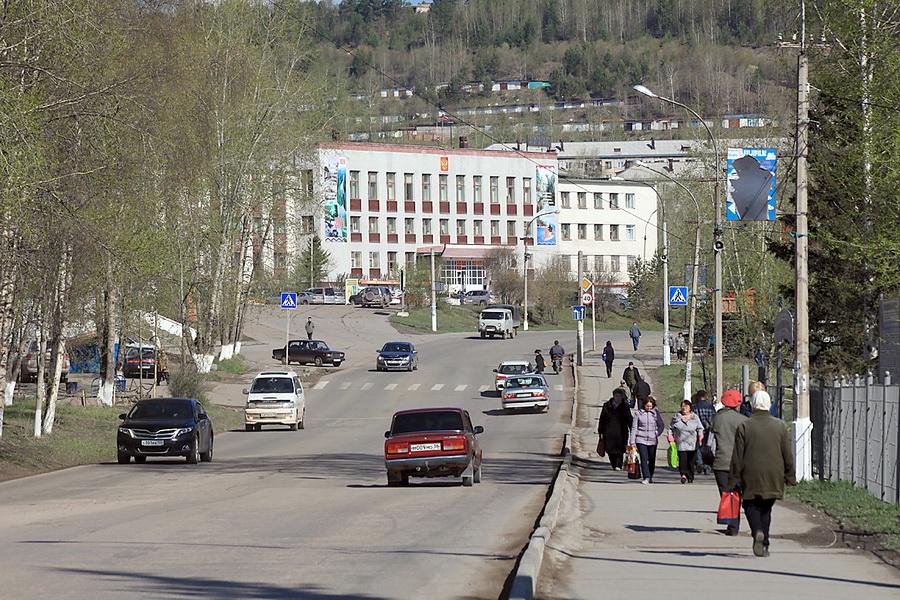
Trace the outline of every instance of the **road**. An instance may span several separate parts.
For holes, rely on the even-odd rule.
[[[4,598],[120,597],[213,598],[497,598],[541,510],[569,418],[571,390],[563,391],[563,376],[550,375],[555,400],[548,414],[502,415],[497,397],[485,393],[492,381],[491,369],[502,359],[528,358],[536,347],[549,348],[555,334],[531,332],[513,340],[482,340],[475,335],[399,336],[379,312],[338,306],[305,307],[294,318],[298,332],[308,313],[315,319],[317,337],[349,353],[343,368],[328,370],[307,392],[307,428],[303,430],[234,431],[217,436],[213,463],[188,466],[181,460],[87,466],[0,484],[0,587]],[[442,405],[467,407],[475,423],[483,426],[484,482],[466,489],[457,479],[414,480],[407,488],[387,488],[382,456],[383,434],[395,409]],[[275,309],[263,307],[249,320],[242,354],[266,367],[272,345],[284,343],[285,317]],[[421,351],[419,371],[382,373],[374,370],[375,352],[384,340],[411,338]],[[241,405],[240,383],[216,388],[214,401]]]

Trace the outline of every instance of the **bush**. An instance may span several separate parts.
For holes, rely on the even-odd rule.
[[[205,385],[206,381],[204,375],[192,370],[184,368],[170,373],[169,389],[172,397],[193,398],[205,403],[207,402]]]

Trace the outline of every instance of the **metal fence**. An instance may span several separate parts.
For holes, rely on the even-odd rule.
[[[813,424],[813,472],[822,480],[851,482],[886,502],[900,503],[900,473],[897,468],[900,463],[900,385],[891,384],[889,376],[884,383],[877,383],[871,375],[865,378],[835,379],[830,387],[823,383],[811,387],[810,407]]]

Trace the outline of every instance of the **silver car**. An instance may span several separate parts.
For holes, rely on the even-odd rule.
[[[529,374],[507,377],[505,386],[501,393],[502,407],[505,413],[518,409],[529,409],[546,413],[549,409],[549,387],[543,376],[539,374]]]

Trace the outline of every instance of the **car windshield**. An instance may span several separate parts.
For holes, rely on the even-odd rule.
[[[294,393],[293,379],[286,377],[258,377],[253,382],[250,392],[251,394],[266,393]]]
[[[328,350],[328,346],[323,342],[316,342],[312,344],[311,345],[313,350],[325,351]]]
[[[511,365],[501,365],[498,373],[507,374],[517,374],[524,373],[528,372],[528,365],[520,364],[515,364]]]
[[[544,387],[544,380],[540,377],[533,376],[535,377],[519,377],[508,379],[506,384],[507,388],[513,387],[528,388]]]
[[[482,296],[487,295],[487,291],[471,291],[467,293],[467,296]]]
[[[177,401],[170,400],[166,401],[146,401],[140,402],[133,407],[129,414],[129,419],[159,419],[164,420],[169,419],[173,420],[190,418],[192,415],[192,410],[191,403],[184,401]]]
[[[463,426],[461,414],[454,411],[430,411],[426,412],[397,414],[394,418],[392,432],[394,434],[428,431],[462,430]]]
[[[485,319],[496,319],[500,320],[504,318],[504,313],[499,311],[484,311],[480,314],[480,318]]]
[[[126,359],[137,359],[140,355],[143,360],[152,360],[154,357],[154,353],[152,349],[144,349],[141,353],[137,348],[133,348],[128,350],[126,354]]]
[[[401,343],[387,343],[382,347],[382,352],[410,352],[411,350],[409,344]]]

